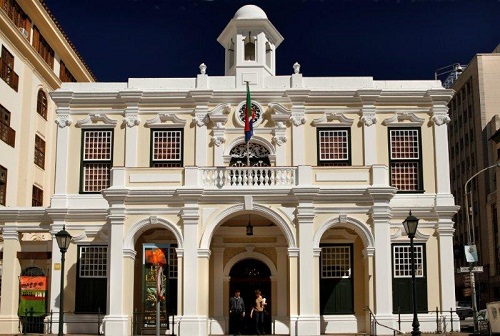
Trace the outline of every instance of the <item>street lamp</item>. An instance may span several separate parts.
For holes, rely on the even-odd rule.
[[[59,321],[59,327],[58,336],[63,336],[63,315],[64,293],[64,274],[65,258],[65,254],[70,244],[72,236],[65,230],[65,226],[63,226],[63,229],[55,234],[56,240],[58,245],[61,252],[61,268],[60,291],[60,297],[59,304],[60,302]]]
[[[468,244],[467,248],[475,250],[475,237],[473,225],[473,217],[471,222],[469,214],[469,203],[468,201],[469,197],[468,186],[471,181],[477,176],[482,173],[488,170],[496,167],[500,167],[500,161],[493,165],[489,166],[479,171],[467,180],[464,187],[465,211],[466,218],[467,224],[467,230]],[[473,263],[478,260],[469,261],[469,273],[472,291],[472,298],[471,296],[474,324],[474,332],[477,332],[478,327],[477,314],[477,305],[475,285],[475,276],[473,270]]]
[[[419,323],[417,313],[416,292],[415,269],[414,244],[413,241],[417,230],[419,219],[412,215],[411,210],[408,216],[403,223],[406,232],[410,240],[410,252],[412,275],[412,284],[413,306],[413,321],[412,325],[413,329],[411,334],[414,336],[418,336],[422,334],[419,329],[420,324]]]

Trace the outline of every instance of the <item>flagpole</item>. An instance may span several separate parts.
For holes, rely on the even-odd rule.
[[[245,118],[249,119],[248,121],[249,123],[253,123],[253,118],[250,119],[249,113],[251,115],[252,115],[250,111],[251,111],[252,107],[251,104],[251,100],[249,94],[249,81],[245,81],[247,90],[246,107],[246,109],[245,114],[246,114]],[[247,167],[250,167],[250,158],[249,147],[251,136],[246,142],[246,151],[247,163]]]
[[[247,167],[250,167],[250,160],[249,149],[250,139],[246,144],[246,149],[247,163]]]

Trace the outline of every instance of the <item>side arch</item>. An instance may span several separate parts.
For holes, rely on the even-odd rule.
[[[317,230],[314,236],[313,241],[313,248],[319,248],[321,238],[326,231],[331,228],[336,227],[343,227],[352,229],[359,235],[363,242],[365,249],[371,254],[374,250],[374,238],[372,234],[366,225],[357,219],[341,215],[341,216],[329,220]]]
[[[174,235],[177,241],[178,248],[183,248],[183,238],[182,234],[180,230],[176,225],[165,219],[154,216],[151,216],[140,221],[133,225],[127,233],[124,239],[123,251],[134,251],[135,242],[139,236],[147,230],[153,228],[164,228],[170,230]]]
[[[296,248],[296,243],[295,236],[287,222],[277,213],[267,207],[260,205],[254,205],[252,209],[250,210],[245,209],[243,204],[237,204],[223,210],[213,219],[208,223],[205,230],[204,230],[200,244],[200,249],[209,249],[213,234],[213,233],[223,220],[232,215],[242,211],[248,211],[252,213],[259,214],[275,223],[282,231],[287,241],[289,248]]]

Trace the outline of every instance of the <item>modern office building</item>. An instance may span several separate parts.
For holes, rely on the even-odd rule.
[[[49,206],[21,214],[18,208],[0,210],[0,223],[3,233],[4,276],[3,293],[9,293],[9,303],[0,310],[0,333],[17,331],[18,277],[30,263],[16,257],[21,253],[52,253],[43,264],[50,269],[47,294],[49,310],[59,312],[60,280],[64,278],[64,331],[77,333],[94,330],[98,314],[104,315],[103,328],[106,335],[127,335],[151,332],[156,327],[156,303],[161,302],[161,328],[179,335],[227,334],[229,330],[229,299],[235,289],[239,289],[247,305],[246,330],[251,333],[250,309],[255,298],[254,290],[260,288],[268,302],[265,327],[268,334],[304,335],[366,333],[376,326],[378,335],[392,335],[401,316],[401,329],[411,331],[412,316],[410,243],[402,224],[410,212],[420,220],[415,239],[417,302],[421,331],[436,330],[436,306],[446,324],[439,326],[450,329],[450,311],[455,305],[453,254],[453,217],[457,210],[450,188],[448,152],[448,103],[454,93],[435,81],[382,81],[367,77],[304,77],[298,63],[290,65],[289,75],[276,75],[276,53],[283,38],[261,8],[249,4],[240,8],[217,39],[225,51],[225,75],[209,77],[206,64],[201,64],[199,73],[191,78],[132,78],[122,83],[65,83],[51,95],[55,103],[58,126],[54,193]],[[66,254],[65,272],[61,275],[61,255],[53,235],[64,228],[72,235],[72,243]],[[245,118],[248,100],[254,135],[245,143]],[[163,288],[162,297],[158,299],[158,287]]]
[[[449,134],[451,181],[451,189],[460,207],[455,219],[456,225],[455,247],[456,267],[467,267],[463,246],[476,245],[479,259],[474,265],[483,266],[483,271],[475,274],[475,285],[478,307],[482,308],[489,301],[497,300],[500,296],[500,238],[498,234],[497,179],[498,170],[495,166],[499,158],[496,149],[498,124],[497,117],[500,111],[500,97],[498,93],[500,89],[500,46],[491,53],[477,54],[454,82],[451,88],[456,92],[449,104],[451,121]],[[472,289],[468,273],[458,273],[457,278],[457,298],[461,300],[471,300]],[[469,211],[469,221],[467,221],[465,191],[467,181]]]

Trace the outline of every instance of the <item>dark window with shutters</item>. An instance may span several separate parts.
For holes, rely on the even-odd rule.
[[[38,186],[33,186],[32,195],[32,206],[34,207],[43,206],[43,191],[42,189],[37,187]]]
[[[75,313],[95,313],[106,314],[107,287],[107,278],[108,274],[107,263],[108,246],[104,245],[79,245],[78,250],[77,273],[76,280]]]
[[[354,313],[353,268],[353,244],[321,244],[320,271],[320,315],[349,314]]]
[[[34,159],[34,163],[41,168],[44,169],[45,159],[45,149],[46,145],[44,140],[37,135],[35,135],[35,144]]]
[[[17,92],[18,88],[19,77],[14,71],[14,57],[3,45],[2,48],[1,60],[0,69],[0,77],[13,89]]]
[[[0,104],[0,139],[9,145],[13,147],[15,147],[15,133],[16,133],[10,126],[11,113],[4,107]]]
[[[48,105],[47,96],[44,91],[40,89],[38,92],[37,99],[37,113],[43,117],[45,119],[47,119],[47,113]]]
[[[0,205],[4,205],[5,207],[6,201],[7,181],[7,169],[4,167],[0,165]]]
[[[393,313],[413,313],[412,282],[411,257],[410,244],[392,244],[392,251],[393,299]],[[426,271],[426,256],[424,244],[414,244],[415,270],[416,287],[417,307],[417,311],[421,313],[428,312],[427,286]]]
[[[60,64],[60,74],[59,76],[62,82],[76,82],[76,79],[68,69],[63,61],[61,61]]]
[[[50,67],[52,70],[54,67],[54,52],[52,48],[51,48],[49,44],[39,31],[38,27],[35,26],[33,29],[33,46],[38,53]]]

